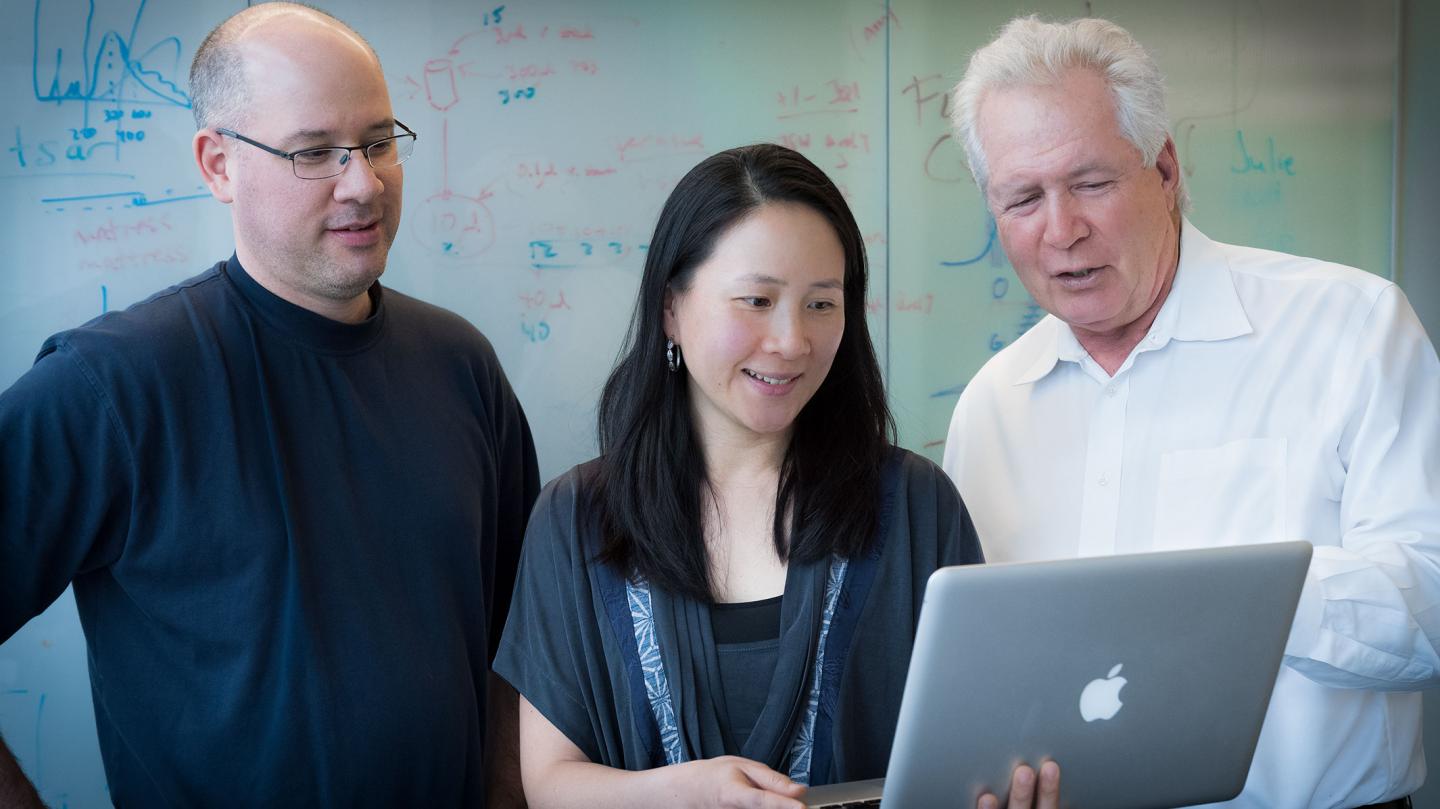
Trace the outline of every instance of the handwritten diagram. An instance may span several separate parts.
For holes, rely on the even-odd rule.
[[[178,35],[150,35],[145,24],[146,1],[106,2],[99,0],[36,0],[31,28],[30,99],[39,114],[21,115],[7,133],[8,170],[27,177],[65,177],[67,181],[55,185],[66,190],[39,194],[31,198],[50,212],[113,210],[200,200],[211,196],[196,181],[182,186],[144,170],[155,151],[152,134],[157,124],[167,129],[174,120],[189,121],[190,98],[183,83],[189,57]],[[76,190],[75,177],[90,177],[89,189]]]
[[[150,41],[139,39],[146,3],[138,2],[125,30],[106,29],[96,24],[96,0],[84,4],[83,24],[77,24],[82,4],[60,0],[37,0],[33,25],[34,41],[31,65],[33,97],[38,103],[77,107],[76,123],[56,138],[49,133],[29,137],[17,126],[13,151],[22,168],[94,160],[102,150],[119,162],[127,146],[144,142],[156,107],[190,109],[190,98],[183,88],[186,63],[180,38],[166,35]]]

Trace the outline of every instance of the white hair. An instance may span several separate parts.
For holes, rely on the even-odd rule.
[[[1068,71],[1078,69],[1093,71],[1105,81],[1113,100],[1120,133],[1141,153],[1144,167],[1153,167],[1170,133],[1165,101],[1164,78],[1153,58],[1126,30],[1109,21],[1090,17],[1063,23],[1046,23],[1032,15],[1011,20],[990,43],[973,53],[962,80],[954,87],[951,118],[955,139],[963,145],[970,170],[982,193],[988,188],[988,169],[976,127],[978,111],[987,93],[996,88],[1057,84]],[[1182,173],[1177,172],[1176,201],[1180,211],[1189,210],[1189,199]]]

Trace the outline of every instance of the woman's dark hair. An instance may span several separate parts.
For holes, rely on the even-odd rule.
[[[714,597],[702,524],[702,492],[709,486],[701,444],[693,421],[686,372],[670,373],[665,358],[664,308],[667,290],[684,292],[722,234],[766,203],[802,204],[829,221],[844,251],[844,331],[829,374],[797,417],[780,471],[774,515],[774,543],[780,558],[796,564],[814,561],[833,553],[849,557],[862,552],[878,525],[881,474],[895,431],[865,316],[867,273],[863,238],[839,190],[817,166],[796,151],[776,145],[759,144],[724,151],[705,160],[688,172],[667,199],[650,243],[631,324],[618,361],[606,384],[598,407],[600,459],[592,492],[603,538],[599,559],[664,589],[708,601]]]

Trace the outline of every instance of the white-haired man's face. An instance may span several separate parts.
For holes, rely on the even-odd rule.
[[[1175,210],[1178,169],[1173,146],[1168,140],[1154,167],[1144,168],[1141,153],[1120,133],[1109,89],[1095,73],[1075,69],[1055,85],[1014,87],[992,91],[982,100],[976,127],[989,167],[987,203],[996,221],[1001,244],[1023,284],[1041,307],[1072,326],[1083,341],[1088,335],[1117,336],[1137,321],[1147,328],[1173,276],[1178,232]]]

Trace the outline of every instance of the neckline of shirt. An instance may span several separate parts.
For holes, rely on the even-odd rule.
[[[1062,361],[1074,363],[1105,385],[1125,374],[1140,354],[1164,348],[1171,340],[1192,341],[1211,341],[1228,339],[1250,333],[1252,328],[1229,273],[1229,261],[1218,251],[1215,243],[1182,216],[1179,259],[1171,289],[1145,336],[1139,341],[1113,376],[1107,374],[1090,357],[1068,325],[1051,314],[1035,327],[1047,324],[1054,330],[1054,341],[1046,341],[1048,348],[1013,383],[1024,384],[1043,378]]]
[[[371,314],[362,321],[352,324],[333,320],[285,300],[264,287],[245,270],[235,254],[222,265],[222,274],[228,279],[243,301],[269,325],[286,335],[289,339],[315,351],[336,354],[360,353],[372,346],[382,333],[386,318],[383,289],[377,280],[367,292],[372,304]]]

